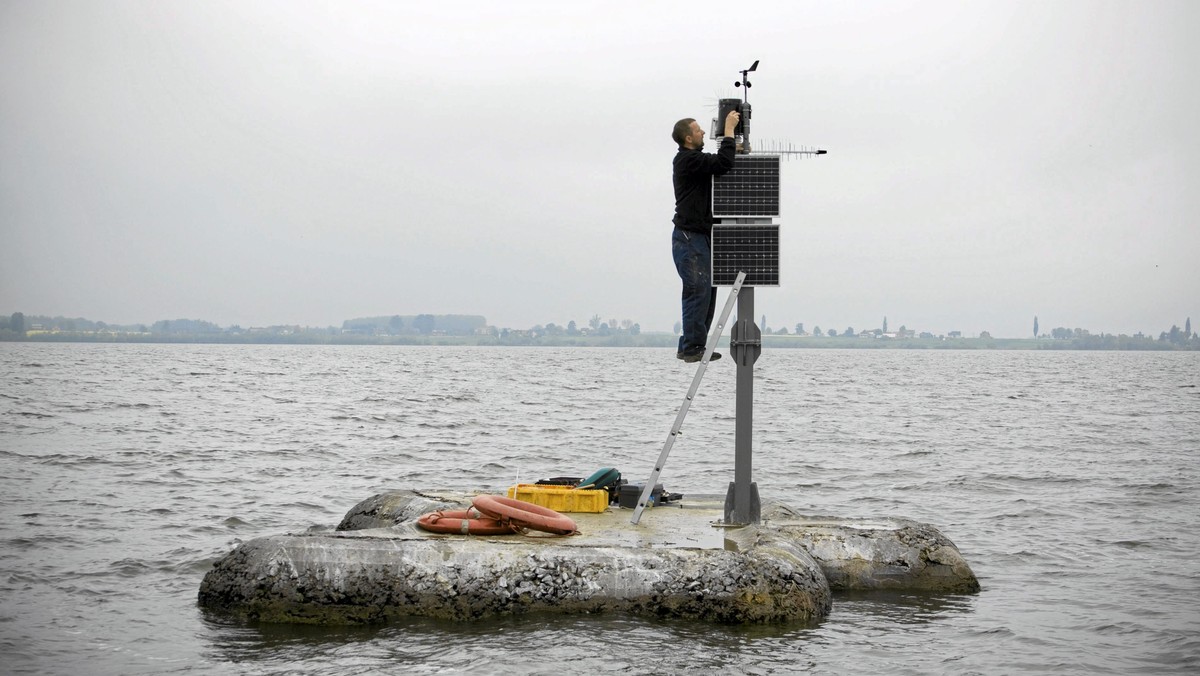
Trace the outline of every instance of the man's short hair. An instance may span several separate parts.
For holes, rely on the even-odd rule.
[[[684,145],[685,140],[691,133],[691,125],[696,120],[692,118],[685,118],[676,122],[673,129],[672,136],[673,140],[680,146]]]

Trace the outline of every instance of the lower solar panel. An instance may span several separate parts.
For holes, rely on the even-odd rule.
[[[712,268],[712,286],[733,286],[738,273],[744,271],[747,275],[742,286],[779,286],[779,236],[780,228],[779,224],[755,225],[737,225],[715,224],[712,231],[711,244]]]

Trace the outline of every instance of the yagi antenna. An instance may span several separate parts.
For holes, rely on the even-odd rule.
[[[805,146],[797,146],[790,142],[772,141],[764,142],[760,141],[756,147],[757,152],[777,155],[787,158],[795,156],[817,156],[827,154],[827,150]]]
[[[755,72],[760,60],[756,60],[748,69],[740,71],[742,78],[740,82],[736,81],[734,83],[734,87],[743,87],[744,102],[748,102],[748,89],[753,85],[748,79],[748,74],[751,72]]]

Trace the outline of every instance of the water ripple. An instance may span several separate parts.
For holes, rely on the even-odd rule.
[[[199,580],[215,559],[242,541],[268,534],[328,530],[356,502],[383,489],[426,486],[501,491],[513,483],[615,466],[637,481],[657,456],[694,371],[660,350],[580,349],[35,344],[0,343],[0,436],[0,650],[16,672],[195,673],[562,672],[654,672],[984,674],[1007,672],[1194,673],[1200,666],[1200,622],[1192,606],[1199,594],[1196,444],[1200,414],[1194,400],[1200,355],[1172,353],[929,352],[805,350],[765,352],[756,367],[754,449],[759,491],[814,513],[918,518],[938,525],[957,543],[982,580],[984,591],[974,596],[842,595],[830,619],[815,626],[733,628],[619,616],[511,618],[465,625],[416,620],[367,629],[243,626],[207,616],[194,605]],[[733,366],[720,361],[711,367],[662,478],[670,491],[721,494],[730,478],[733,441]]]

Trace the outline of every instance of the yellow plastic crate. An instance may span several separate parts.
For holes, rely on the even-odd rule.
[[[609,502],[609,493],[605,490],[593,490],[589,489],[579,490],[561,486],[526,484],[519,484],[508,489],[508,497],[545,507],[564,513],[600,513],[607,509]]]

